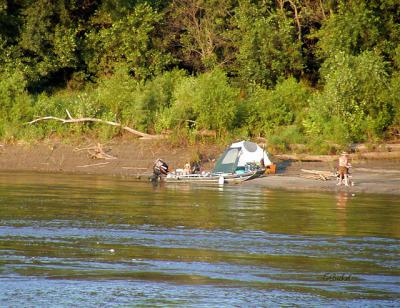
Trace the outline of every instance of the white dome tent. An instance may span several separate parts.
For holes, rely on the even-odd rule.
[[[241,141],[232,144],[227,148],[223,154],[218,160],[213,171],[214,174],[221,173],[237,173],[246,172],[248,167],[255,166],[261,166],[263,161],[264,166],[268,166],[272,165],[267,153],[257,144],[249,141]]]

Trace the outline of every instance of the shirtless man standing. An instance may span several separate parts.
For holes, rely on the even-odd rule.
[[[344,182],[345,186],[349,186],[349,182],[348,173],[349,167],[351,167],[351,165],[348,160],[348,153],[346,152],[342,152],[340,157],[339,158],[339,181],[337,185],[342,185]]]

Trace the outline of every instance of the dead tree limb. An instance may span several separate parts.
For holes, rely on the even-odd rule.
[[[95,159],[103,159],[108,160],[117,159],[117,158],[113,156],[106,153],[105,152],[102,146],[99,142],[96,147],[95,145],[93,148],[87,150],[90,156],[90,158]]]
[[[87,117],[79,118],[73,118],[68,110],[66,110],[67,116],[68,114],[68,119],[59,118],[59,117],[50,116],[40,117],[27,123],[28,124],[33,124],[40,121],[50,120],[54,120],[59,121],[63,123],[68,123],[91,122],[95,122],[107,124],[112,126],[121,127],[122,129],[127,131],[142,138],[147,139],[158,139],[163,137],[160,135],[152,135],[135,130],[127,126],[125,126],[119,123],[100,119],[96,118]]]
[[[336,176],[335,175],[335,174],[329,171],[311,170],[305,169],[301,169],[302,172],[312,174],[317,176],[324,180],[327,180],[327,178]]]
[[[75,166],[78,168],[84,168],[98,166],[103,166],[108,164],[111,162],[102,162],[104,163],[100,163],[92,164],[85,165]]]

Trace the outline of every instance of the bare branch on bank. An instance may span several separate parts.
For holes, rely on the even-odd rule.
[[[67,119],[51,116],[40,117],[27,123],[28,124],[33,124],[40,121],[53,120],[59,121],[63,123],[70,123],[91,122],[95,122],[102,123],[113,126],[120,127],[124,130],[128,131],[130,133],[138,136],[142,138],[143,139],[156,139],[163,138],[163,136],[161,135],[152,135],[135,130],[127,126],[125,126],[119,123],[100,119],[96,118],[87,117],[79,118],[73,118],[68,110],[66,110],[68,117]]]
[[[98,167],[106,165],[110,163],[111,162],[104,162],[102,163],[98,163],[85,165],[75,166],[78,168],[84,168],[97,166]]]
[[[96,143],[98,144],[90,147],[81,148],[75,148],[74,151],[75,152],[86,150],[89,155],[90,158],[93,159],[101,159],[110,160],[117,159],[117,157],[111,155],[106,153],[103,149],[103,147],[100,143]]]

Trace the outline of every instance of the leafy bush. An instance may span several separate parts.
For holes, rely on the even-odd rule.
[[[268,138],[268,145],[269,149],[273,152],[285,152],[289,150],[294,150],[298,152],[298,150],[303,150],[303,148],[298,148],[306,141],[304,137],[298,126],[292,125],[290,126],[282,127],[278,127]]]
[[[137,81],[130,76],[125,67],[120,66],[114,75],[108,78],[103,78],[99,81],[99,85],[95,92],[96,94],[96,103],[99,109],[103,109],[103,114],[106,113],[113,116],[107,119],[127,125],[139,130],[148,131],[154,130],[155,124],[158,121],[157,116],[170,106],[174,90],[177,83],[184,77],[185,73],[177,70],[166,73],[146,82],[141,82]]]
[[[305,150],[310,153],[313,154],[337,154],[338,150],[338,146],[326,141],[323,137],[316,137],[315,139],[311,139],[307,144]],[[344,148],[344,144],[343,146],[339,146],[339,148]]]
[[[0,137],[7,139],[12,139],[20,137],[22,134],[22,130],[24,123],[31,119],[30,118],[32,113],[32,99],[26,90],[26,80],[23,74],[18,71],[11,72],[5,71],[0,79]]]
[[[212,72],[203,74],[198,77],[194,94],[194,99],[193,106],[196,113],[198,114],[197,119],[198,128],[213,129],[221,133],[223,131],[231,129],[235,120],[237,110],[238,90],[230,86],[228,79],[223,71],[217,69]]]
[[[211,72],[203,74],[196,78],[192,77],[184,78],[174,91],[173,101],[170,110],[166,111],[164,116],[160,118],[159,125],[162,120],[166,128],[170,129],[177,126],[187,126],[195,128],[196,130],[205,129],[215,130],[221,135],[222,132],[232,128],[235,121],[237,110],[238,90],[230,86],[225,73],[220,70],[215,70]]]
[[[272,90],[267,90],[263,88],[257,87],[250,93],[248,98],[241,103],[241,119],[242,125],[247,126],[249,131],[253,136],[262,135],[267,137],[272,133],[288,126],[296,125],[300,129],[305,110],[308,103],[308,98],[311,92],[309,88],[305,85],[291,77],[281,82]]]
[[[120,65],[116,71],[115,74],[109,77],[104,77],[98,81],[98,86],[95,91],[96,99],[96,103],[99,109],[103,109],[103,114],[107,113],[111,115],[110,121],[114,121],[135,127],[142,128],[142,125],[145,121],[146,116],[145,112],[137,102],[136,94],[140,91],[141,84],[129,76],[126,66]]]
[[[388,94],[389,96],[387,99],[392,103],[393,111],[393,123],[392,121],[393,126],[396,126],[400,128],[400,95],[399,97],[400,89],[400,71],[397,71],[392,77],[390,82],[390,86]]]
[[[268,140],[268,151],[272,153],[282,153],[286,152],[289,148],[289,146],[283,138],[280,137],[282,136],[276,135],[272,135]]]
[[[67,118],[67,109],[74,118],[90,117],[117,122],[139,130],[148,131],[153,131],[157,115],[169,110],[175,86],[185,74],[183,71],[171,71],[146,82],[139,82],[131,77],[123,66],[120,66],[114,75],[110,77],[104,77],[99,80],[97,87],[89,86],[85,89],[78,91],[60,91],[49,96],[45,92],[36,97],[33,112],[34,117],[50,115],[61,118]],[[46,121],[36,125],[38,134],[43,137],[53,132],[60,134],[70,133],[79,134],[88,133],[91,128],[103,139],[107,139],[118,133],[121,129],[102,124],[90,122],[71,125],[65,125],[56,121]]]
[[[392,123],[391,113],[391,104],[385,97],[388,90],[387,85],[388,81],[384,62],[380,56],[372,52],[367,51],[357,56],[351,56],[344,53],[339,53],[333,58],[324,62],[324,76],[325,84],[323,90],[314,94],[310,101],[310,107],[307,118],[303,122],[308,134],[312,136],[321,135],[332,141],[339,142],[338,138],[344,142],[355,141],[363,141],[381,136],[383,131]]]

